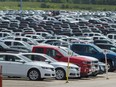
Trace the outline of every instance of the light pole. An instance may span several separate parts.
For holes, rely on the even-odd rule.
[[[20,16],[22,16],[22,0],[20,0]]]
[[[106,79],[110,79],[108,77],[108,65],[107,56],[108,50],[105,49],[104,51],[105,59],[106,71]]]

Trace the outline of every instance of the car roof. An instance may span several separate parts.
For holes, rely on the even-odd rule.
[[[47,44],[42,44],[38,45],[32,47],[37,48],[35,47],[39,48],[37,47],[48,48],[53,48],[58,49],[58,46],[51,45]]]

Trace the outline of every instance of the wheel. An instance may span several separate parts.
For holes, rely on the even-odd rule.
[[[107,60],[107,63],[108,71],[112,72],[113,71],[114,71],[113,67],[112,62],[111,60]],[[103,61],[104,63],[106,62],[104,61]]]
[[[62,80],[66,78],[66,74],[64,70],[62,69],[56,69],[56,79],[58,80]]]
[[[95,77],[99,74],[97,73],[95,73],[91,76]]]
[[[112,67],[112,62],[110,61],[109,60],[107,64],[108,70],[109,71],[111,72],[114,71]]]
[[[32,70],[29,70],[28,74],[28,78],[33,81],[40,80],[41,78],[39,70],[35,69],[30,69]]]

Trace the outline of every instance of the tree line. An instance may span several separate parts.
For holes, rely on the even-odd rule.
[[[21,1],[28,2],[43,2],[56,3],[66,3],[79,4],[94,4],[107,5],[116,5],[116,0],[23,0]],[[21,0],[0,0],[1,1],[3,2],[8,1],[14,1],[18,2]]]

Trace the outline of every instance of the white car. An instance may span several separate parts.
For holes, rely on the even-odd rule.
[[[31,38],[23,36],[10,36],[6,37],[0,40],[15,40],[24,41],[33,46],[34,45],[38,45],[38,42],[35,40]]]
[[[68,63],[64,62],[59,62],[54,59],[51,57],[45,54],[35,53],[19,53],[22,54],[24,56],[25,56],[34,61],[44,61],[48,62],[55,67],[56,73],[56,79],[61,80],[66,78],[66,75]],[[69,76],[67,76],[71,78],[80,77],[80,67],[76,66],[78,65],[72,64],[70,62],[69,67]]]
[[[23,56],[19,54],[7,53],[0,53],[0,65],[2,65],[2,72],[3,76],[8,76],[13,77],[11,76],[16,77],[27,77],[31,80],[35,81],[36,80],[40,80],[46,78],[50,78],[55,77],[55,70],[53,66],[45,62],[33,61],[29,59],[28,58]]]
[[[3,40],[4,43],[8,46],[12,48],[15,48],[25,50],[29,52],[33,51],[32,50],[32,45],[28,44],[27,42],[16,40]]]
[[[26,34],[23,36],[28,37],[29,37],[35,40],[39,40],[37,39],[41,40],[45,38],[40,35],[32,34]]]
[[[43,37],[48,37],[53,35],[47,32],[37,32],[34,34],[39,35],[41,35]]]

